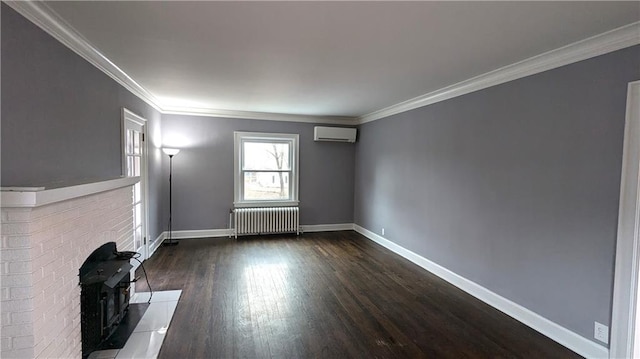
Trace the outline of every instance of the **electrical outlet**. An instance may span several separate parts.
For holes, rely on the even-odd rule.
[[[385,228],[382,228],[381,232],[384,237],[385,234]]]
[[[594,331],[594,338],[608,345],[609,330],[608,326],[605,325],[597,322],[595,322]]]

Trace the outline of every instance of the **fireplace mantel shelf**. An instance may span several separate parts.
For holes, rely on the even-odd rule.
[[[139,177],[125,177],[115,179],[64,187],[48,189],[44,187],[2,187],[0,194],[0,206],[3,208],[32,208],[94,194],[124,187],[131,186],[139,181]]]

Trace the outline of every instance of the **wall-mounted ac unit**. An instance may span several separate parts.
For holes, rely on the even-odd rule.
[[[324,141],[343,142],[347,142],[354,143],[356,140],[357,128],[330,127],[316,126],[314,128],[314,141]]]

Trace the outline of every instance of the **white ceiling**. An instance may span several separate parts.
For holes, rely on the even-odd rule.
[[[640,2],[277,2],[156,2],[86,1],[82,2],[47,2],[48,6],[104,55],[156,98],[161,108],[184,108],[243,111],[304,115],[359,117],[551,50],[640,20]]]

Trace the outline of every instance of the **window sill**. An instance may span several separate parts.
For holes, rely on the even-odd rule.
[[[276,207],[295,206],[299,206],[299,201],[252,201],[234,202],[234,208],[260,207]]]

